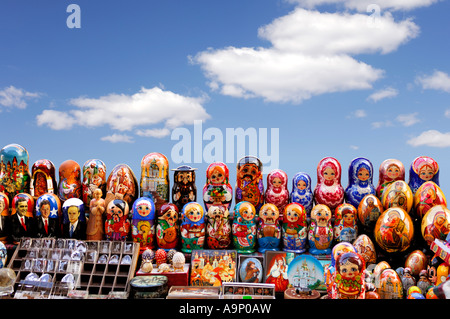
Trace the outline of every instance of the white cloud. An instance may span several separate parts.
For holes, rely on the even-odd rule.
[[[378,6],[382,10],[392,10],[396,11],[399,10],[406,11],[411,10],[422,7],[426,7],[431,5],[440,1],[441,0],[376,0],[378,1],[370,0],[288,0],[288,2],[295,3],[308,8],[313,8],[321,5],[330,4],[335,4],[344,6],[346,8],[360,11],[361,12],[370,12],[369,8],[373,7],[374,4]]]
[[[161,138],[170,135],[171,131],[170,130],[166,128],[161,128],[163,129],[152,129],[140,130],[136,131],[136,134],[140,136],[147,137],[152,137]]]
[[[45,110],[36,117],[37,123],[40,126],[45,125],[54,130],[68,130],[72,128],[76,124],[77,120],[69,114],[60,111],[52,110]]]
[[[437,70],[432,74],[427,76],[428,75],[422,76],[418,76],[416,79],[416,83],[417,83],[422,86],[423,89],[428,89],[441,90],[450,93],[450,77],[447,73]]]
[[[380,121],[372,122],[371,125],[373,129],[377,129],[385,127],[392,127],[393,125],[393,123],[391,121],[387,120],[388,121]]]
[[[435,147],[439,148],[443,148],[450,147],[450,132],[442,133],[436,130],[429,130],[422,133],[418,136],[414,137],[407,141],[408,144],[414,147],[425,146]]]
[[[107,141],[113,143],[134,143],[134,142],[131,136],[123,134],[113,134],[109,136],[105,136],[100,139],[103,141]]]
[[[358,109],[356,110],[349,115],[348,118],[362,118],[367,117],[367,112],[365,110],[361,109]]]
[[[6,107],[11,108],[15,107],[21,109],[25,109],[27,105],[26,100],[38,98],[42,95],[38,93],[28,92],[20,88],[17,88],[13,86],[9,86],[0,91],[0,105]]]
[[[417,117],[418,115],[417,111],[416,113],[406,114],[402,114],[397,116],[396,120],[400,122],[403,126],[407,126],[407,127],[411,126],[420,122],[420,119]]]
[[[378,101],[386,98],[390,98],[394,97],[398,95],[398,90],[391,87],[390,87],[383,89],[373,93],[366,99],[374,102],[378,102]]]
[[[359,148],[359,147],[354,145],[350,145],[350,148],[353,150],[358,150]]]

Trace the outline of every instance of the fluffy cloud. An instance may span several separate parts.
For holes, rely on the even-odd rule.
[[[404,126],[408,126],[407,127],[411,126],[420,122],[420,120],[418,117],[418,113],[416,112],[417,113],[405,114],[398,115],[396,119]]]
[[[22,89],[10,86],[0,91],[0,105],[9,108],[14,108],[25,109],[27,105],[26,100],[38,98],[41,97],[39,93],[28,92]]]
[[[428,89],[441,90],[450,93],[450,77],[447,73],[437,70],[432,74],[430,75],[418,76],[416,79],[416,83],[417,83],[422,86],[423,89]]]
[[[408,144],[414,147],[425,146],[435,147],[439,148],[443,148],[450,147],[450,132],[444,133],[440,132],[436,130],[429,130],[422,133],[418,136],[414,137],[407,141]]]
[[[369,101],[378,102],[378,101],[386,98],[390,98],[394,97],[398,95],[398,90],[397,90],[393,88],[390,87],[383,89],[373,93],[367,98]]]
[[[361,12],[371,12],[371,8],[373,8],[374,4],[380,8],[380,10],[391,10],[395,11],[400,10],[404,11],[411,10],[422,7],[426,7],[431,5],[440,1],[441,0],[379,0],[375,1],[371,0],[288,0],[288,2],[294,3],[302,6],[308,8],[313,8],[321,5],[332,4],[341,5],[348,9],[352,9],[357,10]]]
[[[134,142],[132,137],[128,135],[124,134],[113,134],[109,136],[105,136],[100,139],[103,141],[107,141],[113,143],[117,143],[121,142],[126,143],[132,143]]]

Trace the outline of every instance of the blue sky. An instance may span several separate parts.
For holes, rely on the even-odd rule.
[[[186,127],[194,136],[193,121],[201,118],[203,131],[213,127],[225,136],[226,129],[247,128],[275,128],[279,133],[279,168],[285,170],[290,178],[298,171],[309,172],[315,184],[317,163],[325,156],[337,157],[343,168],[342,185],[347,186],[347,167],[354,157],[367,157],[375,169],[374,184],[378,181],[378,169],[383,159],[394,158],[401,159],[408,173],[411,162],[418,156],[432,156],[440,166],[440,186],[446,194],[450,192],[450,86],[448,1],[428,0],[326,0],[158,1],[4,1],[0,5],[0,124],[2,131],[0,147],[15,142],[28,149],[31,164],[38,159],[49,158],[57,167],[68,158],[82,164],[90,158],[102,159],[110,172],[116,164],[128,163],[139,180],[141,158],[151,152],[161,152],[169,158],[170,169],[185,163],[174,163],[171,153],[178,141],[172,138],[173,131]],[[203,160],[186,164],[197,167],[197,187],[199,196],[205,180],[205,170],[209,163]],[[80,7],[80,28],[68,28],[67,19],[73,12],[66,12],[71,3]],[[236,158],[229,163],[232,186],[235,181]],[[200,149],[210,142],[205,140]]]

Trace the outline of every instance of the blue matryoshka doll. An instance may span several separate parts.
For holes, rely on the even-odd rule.
[[[409,180],[408,184],[414,194],[421,185],[427,181],[432,181],[439,186],[439,166],[437,162],[433,158],[426,156],[420,156],[415,159],[412,163],[410,167]]]
[[[35,213],[36,217],[36,233],[37,237],[60,237],[61,231],[60,225],[61,213],[61,203],[59,197],[55,194],[51,193],[47,193],[38,197],[36,201]]]
[[[65,200],[62,208],[63,214],[62,227],[63,237],[81,240],[86,240],[86,222],[84,202],[78,198],[70,198]]]
[[[140,197],[134,202],[132,207],[131,228],[131,236],[134,242],[138,242],[140,245],[140,251],[142,252],[146,249],[155,249],[155,221],[156,211],[154,202],[151,198],[147,197]]]
[[[182,246],[181,251],[185,253],[189,253],[196,249],[203,249],[205,241],[206,227],[205,216],[203,208],[199,203],[195,202],[189,202],[183,206],[182,213],[182,218],[180,226],[181,240],[181,244]]]
[[[361,158],[356,158],[350,163],[348,172],[349,176],[349,184],[345,190],[345,198],[346,202],[354,206],[354,207],[358,207],[360,202],[366,195],[371,194],[376,194],[375,188],[373,184],[373,168],[372,164],[368,159],[359,157]]]
[[[242,201],[235,205],[232,227],[232,234],[233,244],[238,253],[247,254],[252,253],[256,251],[257,235],[257,230],[258,216],[255,208],[253,204],[247,201]]]
[[[290,199],[292,203],[297,203],[303,206],[309,218],[311,210],[313,206],[314,198],[311,185],[311,178],[308,174],[303,172],[298,172],[300,173],[295,174],[292,181],[292,189]]]

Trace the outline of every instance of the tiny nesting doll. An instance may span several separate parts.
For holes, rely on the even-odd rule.
[[[378,183],[376,189],[376,194],[381,200],[383,193],[384,189],[390,184],[395,181],[400,180],[405,180],[405,170],[404,166],[402,162],[396,159],[385,159],[381,164],[379,168],[379,176]]]
[[[220,206],[228,210],[230,209],[233,195],[231,186],[229,182],[229,171],[227,166],[223,163],[219,162],[216,162],[209,165],[206,171],[206,182],[203,188],[203,198],[204,204],[207,211],[212,206]]]
[[[87,240],[102,240],[104,237],[104,224],[106,208],[106,201],[102,197],[103,193],[101,189],[98,188],[93,191],[93,198],[90,200],[89,207],[90,212],[89,217],[87,224],[87,231],[86,229]]]
[[[189,253],[196,249],[203,249],[205,240],[205,219],[203,207],[199,203],[195,202],[190,202],[185,204],[182,210],[182,218],[180,226],[181,239],[181,243],[182,247],[181,250],[185,253]]]
[[[63,215],[63,225],[62,230],[64,238],[69,238],[81,240],[86,240],[86,226],[85,209],[84,204],[82,200],[78,198],[69,198],[64,202],[62,207]]]
[[[140,197],[148,197],[152,199],[155,205],[156,211],[160,211],[162,205],[170,202],[170,188],[169,167],[169,163],[167,157],[161,153],[153,152],[144,156],[141,161],[140,193]]]
[[[30,194],[26,193],[19,193],[13,197],[12,204],[11,220],[12,228],[12,232],[11,232],[13,243],[18,244],[22,237],[35,237],[36,233],[34,213],[34,205],[35,203],[33,198]]]
[[[376,191],[372,181],[373,179],[373,168],[372,164],[368,159],[364,158],[356,158],[350,163],[348,171],[349,180],[349,184],[345,190],[345,198],[346,202],[351,204],[355,207],[358,207],[362,199],[368,194],[376,194]]]
[[[81,169],[78,163],[72,160],[66,160],[60,165],[59,170],[58,196],[63,204],[65,200],[72,198],[76,198],[81,199],[82,197],[81,171]]]
[[[12,202],[13,198],[16,194],[29,192],[30,184],[29,159],[28,151],[22,146],[18,144],[10,144],[0,149],[0,191],[6,194],[9,198],[10,203]]]
[[[306,251],[307,229],[307,213],[305,208],[299,203],[294,202],[286,205],[283,215],[282,233],[283,243],[283,250],[289,252],[302,253]]]
[[[314,196],[311,187],[311,178],[308,174],[303,172],[298,172],[300,173],[295,174],[292,181],[292,189],[290,197],[290,201],[293,203],[297,203],[303,206],[306,211],[308,217],[310,217],[310,213],[314,203]]]
[[[363,258],[356,252],[348,252],[338,256],[336,263],[336,273],[335,277],[336,289],[336,299],[365,299],[365,282],[364,278],[365,272],[365,263]]]
[[[421,225],[421,232],[423,237],[429,246],[436,239],[441,240],[445,240],[450,230],[450,210],[446,207],[442,205],[437,205],[430,209],[425,215],[422,220]]]
[[[40,196],[36,201],[36,236],[41,238],[44,237],[60,237],[61,234],[60,219],[62,211],[61,210],[61,204],[58,196],[52,193],[48,193]]]
[[[281,243],[281,234],[282,232],[280,222],[282,218],[276,205],[267,203],[261,207],[259,214],[259,221],[257,231],[257,241],[259,246],[258,251],[262,253],[268,250],[278,250]]]
[[[207,242],[207,247],[211,249],[225,249],[229,247],[231,243],[231,228],[229,216],[229,210],[223,206],[213,206],[215,205],[209,207],[206,217],[207,227],[206,226]]]
[[[131,207],[138,196],[138,185],[137,180],[134,173],[130,167],[126,164],[117,164],[112,170],[108,177],[106,185],[106,205],[108,205],[110,201],[108,198],[109,197],[126,200],[128,207]],[[107,196],[111,194],[113,196]]]
[[[157,246],[162,249],[168,250],[176,248],[178,246],[179,238],[179,227],[178,222],[179,218],[179,213],[178,209],[176,205],[171,203],[167,203],[162,205],[160,210],[157,213],[157,219],[156,236]]]
[[[404,181],[395,181],[388,186],[383,193],[382,202],[384,209],[387,209],[391,207],[400,207],[404,210],[409,214],[413,206],[413,194],[408,184]]]
[[[172,190],[172,202],[178,207],[179,211],[183,210],[184,205],[190,202],[195,202],[197,198],[197,191],[195,181],[195,170],[197,169],[186,165],[184,165],[172,170],[174,171],[174,184]]]
[[[130,222],[128,217],[129,211],[129,206],[126,200],[120,199],[114,199],[108,203],[106,212],[105,231],[105,239],[113,241],[126,241],[128,238],[130,230]]]
[[[148,197],[140,197],[134,202],[132,207],[131,228],[131,236],[133,241],[140,244],[140,249],[141,253],[146,249],[156,249],[155,236],[155,205],[152,199]]]
[[[267,176],[267,187],[265,193],[265,203],[270,203],[275,205],[280,213],[281,214],[283,213],[284,209],[289,202],[290,195],[287,186],[288,180],[288,176],[283,170],[279,169],[275,169],[270,172]]]
[[[445,195],[439,186],[435,183],[431,181],[425,182],[419,187],[414,195],[414,209],[416,216],[422,219],[423,217],[433,206],[440,205],[447,207],[447,203]]]
[[[4,243],[5,245],[8,241],[11,233],[11,218],[10,214],[9,203],[10,203],[8,195],[2,192],[0,192],[0,224],[1,222],[0,229],[0,242]]]
[[[104,162],[98,159],[90,159],[84,163],[82,170],[83,177],[82,184],[82,199],[86,207],[90,208],[90,204],[91,200],[95,197],[94,193],[97,189],[101,189],[102,195],[106,195],[106,166]]]
[[[357,220],[358,212],[356,208],[352,205],[347,203],[343,203],[337,207],[335,211],[334,232],[334,238],[336,242],[353,242],[357,238],[358,232]]]
[[[316,204],[322,204],[328,206],[330,210],[334,210],[338,206],[344,202],[344,197],[345,195],[343,186],[341,184],[341,166],[339,162],[334,158],[330,157],[326,157],[319,162],[317,169],[317,178],[318,182],[314,190],[314,199]]]
[[[437,162],[433,158],[426,156],[420,156],[415,159],[412,163],[410,167],[409,177],[409,181],[408,183],[414,195],[417,190],[424,182],[428,181],[432,181],[440,187],[439,180],[439,167]]]
[[[49,160],[43,159],[35,162],[32,166],[31,172],[30,193],[36,201],[42,194],[49,193],[57,194],[57,188],[55,168],[54,164]]]
[[[232,227],[233,242],[234,246],[238,253],[248,254],[256,251],[257,235],[257,224],[258,218],[255,207],[250,202],[242,201],[235,205]]]
[[[311,212],[311,223],[309,227],[308,235],[309,247],[309,252],[314,255],[331,254],[331,246],[333,239],[333,229],[331,223],[332,212],[328,206],[321,204],[319,204],[314,206]]]
[[[237,180],[235,190],[235,202],[238,203],[242,201],[250,202],[255,208],[257,213],[264,202],[264,186],[262,176],[263,166],[261,161],[256,156],[246,156],[239,160],[237,167]]]

